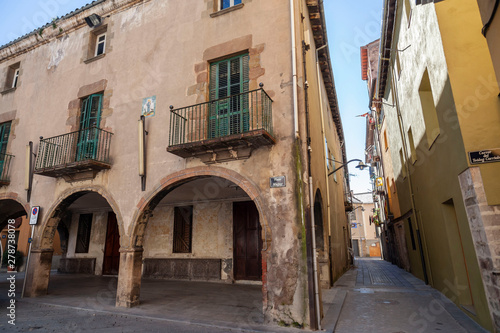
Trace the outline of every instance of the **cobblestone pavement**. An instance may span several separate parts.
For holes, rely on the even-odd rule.
[[[116,277],[104,276],[51,274],[48,295],[34,298],[20,298],[24,276],[23,272],[16,274],[15,285],[15,326],[9,324],[8,308],[11,297],[7,295],[10,285],[6,279],[10,274],[0,272],[0,332],[68,332],[75,333],[91,331],[96,332],[199,332],[214,333],[237,332],[302,332],[298,329],[281,327],[274,323],[264,324],[262,312],[261,286],[216,283],[143,279],[141,287],[141,305],[129,309],[115,307],[116,289]]]
[[[388,262],[371,258],[356,258],[355,267],[343,275],[336,283],[334,289],[335,296],[324,299],[327,310],[323,325],[327,332],[350,333],[362,332],[405,333],[451,332],[455,333],[464,332],[486,332],[446,297],[438,291],[427,285],[409,273]],[[326,296],[333,291],[326,291]]]

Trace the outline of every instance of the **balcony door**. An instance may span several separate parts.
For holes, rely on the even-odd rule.
[[[215,138],[223,136],[245,132],[249,130],[249,98],[246,93],[249,89],[249,55],[245,54],[210,64],[210,100],[209,111],[208,134],[209,138]]]
[[[3,179],[3,175],[4,163],[7,161],[6,156],[7,146],[10,130],[11,122],[6,122],[8,123],[4,123],[0,124],[0,179]]]
[[[93,94],[82,100],[82,105],[78,137],[76,157],[76,161],[95,159],[97,154],[99,135],[99,127],[101,112],[102,94]]]

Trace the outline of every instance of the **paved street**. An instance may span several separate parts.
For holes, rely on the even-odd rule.
[[[198,282],[152,280],[144,279],[141,291],[141,305],[132,309],[116,308],[114,304],[116,285],[116,277],[52,274],[48,296],[35,298],[19,299],[24,274],[19,273],[16,280],[16,326],[9,325],[6,319],[0,320],[0,331],[11,332],[82,332],[86,331],[103,332],[193,332],[300,332],[301,330],[264,324],[260,307],[260,285],[233,285]],[[385,261],[367,258],[357,258],[354,268],[344,274],[332,289],[323,291],[323,303],[325,316],[322,325],[326,332],[351,333],[362,332],[405,333],[422,332],[485,332],[462,312],[459,308],[440,293],[405,271]],[[8,304],[7,292],[0,294],[0,308],[5,309]],[[1,290],[7,291],[6,274],[2,273],[0,285]]]
[[[428,286],[412,275],[392,264],[378,259],[366,258],[356,258],[355,267],[343,275],[337,282],[334,288],[326,292],[325,302],[326,314],[322,324],[327,331],[341,333],[370,332],[398,333],[429,332],[486,332],[468,317],[453,303],[436,290]]]
[[[0,331],[13,332],[82,332],[86,331],[101,332],[205,332],[209,333],[230,332],[301,332],[297,329],[281,327],[275,324],[265,324],[262,313],[261,285],[233,284],[143,279],[141,290],[141,305],[130,309],[115,307],[116,289],[116,277],[73,274],[59,274],[52,272],[47,296],[20,299],[24,273],[16,274],[16,326],[8,324],[9,318],[5,316],[9,300],[7,292],[9,286],[6,279],[10,274],[0,273]]]

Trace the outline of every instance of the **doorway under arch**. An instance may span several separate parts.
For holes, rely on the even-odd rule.
[[[266,282],[266,253],[271,239],[258,189],[236,172],[216,167],[206,168],[200,167],[174,174],[163,180],[162,184],[143,201],[131,231],[131,243],[128,251],[122,250],[121,263],[128,263],[128,267],[121,267],[118,286],[117,305],[129,307],[139,304],[139,292],[142,278],[174,279],[178,280],[245,283],[262,285],[261,291],[267,295]],[[262,309],[263,305],[261,300],[257,308]]]
[[[120,234],[123,229],[120,225],[116,207],[109,194],[100,189],[74,189],[61,195],[48,211],[40,227],[40,236],[34,244],[32,251],[33,268],[30,261],[26,292],[28,296],[37,296],[46,294],[49,289],[50,274],[55,275],[55,269],[60,273],[99,275],[117,275],[119,268],[119,244]],[[61,244],[61,254],[54,253],[54,246],[57,242]],[[58,288],[57,284],[50,283],[50,292]]]

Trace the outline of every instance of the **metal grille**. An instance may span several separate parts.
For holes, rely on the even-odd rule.
[[[104,163],[109,163],[109,155],[111,138],[113,133],[94,127],[93,127],[50,138],[40,140],[35,170],[56,167],[76,162],[91,160]]]
[[[182,108],[175,109],[171,109],[170,122],[169,146],[194,142],[262,129],[266,130],[271,135],[273,134],[272,119],[272,100],[262,88],[255,90],[236,94],[223,98]]]

